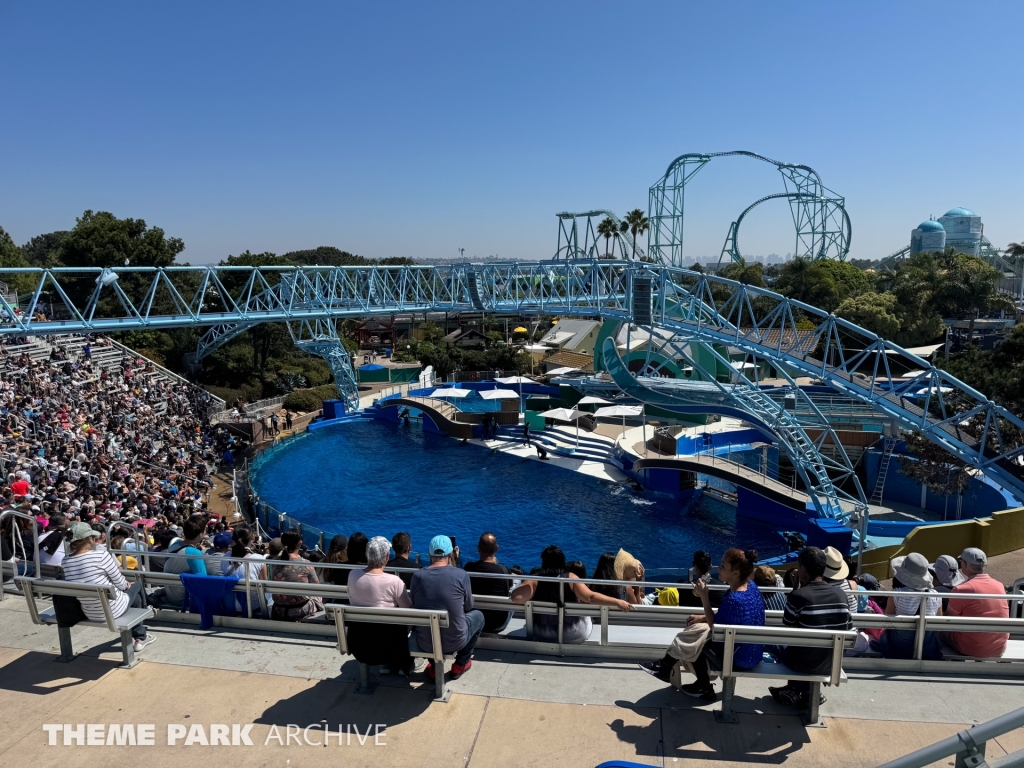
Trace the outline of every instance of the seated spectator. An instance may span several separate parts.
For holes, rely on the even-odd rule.
[[[68,523],[67,517],[62,513],[55,513],[50,516],[47,532],[39,538],[39,548],[40,564],[60,566],[65,556],[65,541]]]
[[[579,603],[614,606],[625,612],[631,611],[631,603],[625,600],[608,596],[594,591],[568,571],[565,556],[560,547],[553,545],[545,548],[541,554],[541,566],[536,575],[547,577],[569,578],[569,582],[562,587],[561,593],[557,582],[526,579],[512,593],[511,598],[513,603],[522,604],[532,601],[555,603],[560,606],[572,603]],[[591,618],[587,616],[564,616],[562,642],[569,644],[581,644],[589,638],[592,628]],[[534,639],[546,642],[558,642],[558,616],[534,613]]]
[[[615,557],[613,567],[616,580],[642,582],[646,573],[642,563],[625,550],[620,548]],[[625,591],[625,599],[632,605],[645,604],[645,592],[643,586],[626,586]]]
[[[694,551],[692,562],[692,566],[687,577],[679,579],[678,583],[691,583],[695,584],[698,579],[709,585],[719,585],[723,583],[711,575],[712,558],[709,552],[702,550]],[[702,602],[695,588],[679,591],[680,606],[689,607],[702,607]],[[712,590],[710,594],[711,603],[714,608],[719,605],[724,594],[722,590]]]
[[[497,560],[498,545],[495,534],[486,532],[481,535],[477,547],[479,560],[467,563],[464,569],[470,573],[481,573],[501,575],[509,575],[509,570]],[[471,577],[470,581],[473,594],[506,597],[511,593],[511,581],[507,579]],[[499,632],[507,626],[512,614],[507,611],[483,610],[484,622],[483,632]]]
[[[575,560],[567,563],[566,568],[569,573],[580,579],[587,579],[587,570],[585,564],[580,560]]]
[[[176,543],[169,546],[167,551],[172,554],[163,562],[163,572],[174,574],[190,573],[196,575],[208,575],[202,555],[202,543],[204,538],[205,524],[200,517],[192,517],[185,521],[183,528],[184,538]],[[160,608],[171,608],[180,609],[183,603],[186,591],[182,584],[172,584],[159,589],[150,596],[150,602]]]
[[[957,559],[949,555],[942,555],[936,559],[935,563],[930,566],[930,571],[936,591],[944,594],[949,593],[956,586],[963,583],[966,579],[959,569]],[[942,604],[943,615],[947,614],[948,610],[949,598],[944,598]]]
[[[895,558],[891,564],[894,575],[892,581],[892,590],[899,592],[922,592],[936,594],[926,557],[918,553],[912,553],[908,556]],[[908,629],[886,629],[879,638],[871,643],[871,647],[886,658],[899,659],[914,659],[916,649],[916,631]],[[888,601],[884,614],[890,616],[920,616],[921,597],[897,595]],[[924,634],[923,658],[927,660],[938,660],[942,658],[941,646],[936,632],[929,631]],[[942,615],[942,601],[938,596],[926,598],[925,610],[927,616]]]
[[[702,622],[713,628],[715,624],[755,626],[765,626],[764,601],[757,587],[750,579],[754,566],[754,553],[732,548],[724,553],[719,568],[720,579],[729,586],[729,591],[725,593],[716,614],[710,603],[710,590],[705,582],[698,579],[695,585],[703,604],[704,616],[690,615],[687,621],[687,626]],[[713,702],[717,698],[708,670],[721,670],[725,644],[718,642],[705,642],[698,657],[692,663],[696,682],[681,687],[684,694]],[[762,661],[763,645],[740,644],[734,647],[733,664],[738,669],[752,669]],[[660,661],[640,665],[643,670],[669,683],[672,668],[678,661],[667,652]]]
[[[823,578],[825,582],[839,587],[844,592],[851,613],[857,613],[859,605],[857,595],[858,587],[856,582],[850,579],[850,568],[848,562],[836,548],[829,546],[824,551],[826,558],[826,568]]]
[[[349,537],[346,551],[347,563],[351,565],[367,565],[366,553],[366,549],[368,542],[366,535],[361,532],[355,532]],[[353,569],[336,569],[341,573],[335,576],[338,585],[346,585]]]
[[[109,551],[120,551],[125,549],[127,534],[122,530],[115,529],[111,535]],[[130,570],[140,570],[138,561],[135,557],[124,554],[118,556],[121,569]]]
[[[223,557],[227,555],[231,548],[233,543],[233,535],[231,531],[226,530],[218,532],[214,537],[212,547],[206,554],[211,557]],[[227,575],[224,571],[225,563],[218,561],[214,561],[207,568],[209,575]]]
[[[849,630],[853,626],[846,593],[837,585],[826,583],[823,578],[827,565],[826,555],[821,549],[808,546],[801,550],[798,557],[798,588],[788,595],[783,620],[784,626],[831,630]],[[831,670],[832,654],[831,648],[811,648],[796,646],[787,646],[779,651],[779,658],[788,667],[799,673],[813,675],[825,675]],[[806,708],[809,704],[810,682],[790,680],[784,687],[768,687],[772,697],[781,704]]]
[[[950,590],[950,595],[973,594],[1006,594],[1004,586],[987,574],[987,554],[979,548],[966,548],[957,561],[966,580]],[[941,635],[941,639],[963,655],[984,658],[997,658],[1004,653],[1009,637],[1007,633],[991,632],[948,632]],[[1009,602],[1005,600],[965,599],[950,598],[947,614],[952,616],[1007,619],[1009,615]]]
[[[383,572],[390,554],[391,544],[385,537],[375,537],[368,542],[366,568],[352,570],[348,584],[348,595],[350,604],[356,606],[390,608],[409,608],[413,605],[410,593],[397,575]],[[408,645],[409,627],[400,625],[386,625],[357,622],[346,623],[347,637],[351,653],[362,663],[382,666],[382,672],[393,671],[408,676],[414,668]]]
[[[600,556],[593,573],[593,579],[612,581],[616,580],[614,565],[617,552],[605,552]],[[626,590],[623,586],[604,584],[587,585],[594,592],[618,599],[627,600]]]
[[[388,568],[419,568],[418,564],[409,559],[412,546],[411,538],[407,532],[398,532],[392,539],[392,547],[396,555],[387,564]],[[402,579],[407,588],[411,586],[411,579],[413,574],[409,572],[396,574]]]
[[[287,530],[281,534],[282,553],[272,564],[272,580],[278,582],[319,584],[316,571],[312,564],[298,553],[302,545],[301,534],[296,530]],[[323,610],[322,602],[319,597],[275,593],[271,616],[273,620],[298,622]]]
[[[235,577],[244,580],[247,576],[250,581],[267,581],[266,556],[261,553],[256,533],[247,525],[243,524],[235,527],[233,534],[233,541],[229,554],[231,559],[221,563],[223,575]],[[252,615],[257,616],[263,614],[257,589],[250,589],[248,597],[249,603],[253,606]],[[244,596],[236,592],[236,602],[244,616],[248,614]],[[236,558],[246,561],[240,563]]]
[[[340,564],[347,563],[348,537],[339,534],[333,537],[323,562],[327,564]],[[349,577],[349,570],[340,568],[319,568],[321,582],[338,586],[345,586]]]
[[[447,610],[449,627],[440,630],[443,654],[455,653],[455,660],[451,672],[453,678],[457,679],[472,667],[471,658],[484,624],[483,614],[474,608],[473,596],[468,573],[449,564],[454,550],[450,537],[443,535],[438,535],[432,538],[429,546],[430,566],[413,573],[411,593],[414,607],[421,609]],[[424,651],[433,651],[429,627],[415,627],[417,646]],[[431,661],[426,670],[429,679],[435,679],[434,665]]]
[[[114,586],[119,592],[110,604],[111,613],[116,618],[122,616],[130,607],[141,608],[146,607],[146,598],[141,581],[134,581],[129,585],[111,554],[96,545],[98,535],[87,523],[77,522],[69,528],[70,553],[62,562],[65,581],[105,586]],[[79,602],[86,617],[95,621],[106,621],[100,598],[80,598]],[[144,624],[139,624],[131,629],[135,652],[140,652],[156,639],[148,634]]]
[[[785,586],[782,578],[770,566],[757,566],[754,571],[754,583],[759,587],[776,587],[781,588]],[[761,592],[765,606],[765,610],[785,610],[786,598],[786,592]]]

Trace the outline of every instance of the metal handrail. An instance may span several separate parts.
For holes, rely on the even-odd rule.
[[[13,517],[30,520],[32,524],[34,567],[38,570],[40,566],[39,557],[39,539],[37,521],[35,517],[27,513],[9,509],[0,513],[0,522],[7,517]],[[12,536],[11,540],[12,548],[12,553],[16,552],[14,533],[17,527],[12,525]],[[24,545],[22,541],[21,546],[22,551],[24,554]]]
[[[1024,765],[1024,751],[1020,751],[992,761],[985,761],[985,750],[988,741],[1024,726],[1024,707],[961,731],[955,735],[884,764],[879,768],[922,768],[951,756],[956,756],[956,767],[976,766],[980,768],[1002,768]]]

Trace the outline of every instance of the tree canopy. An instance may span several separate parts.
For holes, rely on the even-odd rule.
[[[164,267],[173,264],[177,255],[184,250],[184,243],[180,238],[166,237],[163,228],[149,227],[143,219],[120,219],[108,212],[86,210],[77,221],[76,225],[62,240],[59,251],[61,264],[72,267],[94,267],[135,266]]]

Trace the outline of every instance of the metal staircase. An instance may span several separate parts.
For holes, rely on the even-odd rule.
[[[875,505],[880,505],[883,500],[884,487],[888,471],[895,447],[898,441],[897,437],[885,437],[883,447],[883,453],[880,465],[876,484],[870,499],[870,504]]]

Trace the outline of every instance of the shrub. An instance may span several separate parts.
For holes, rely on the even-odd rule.
[[[288,394],[284,399],[282,404],[285,409],[293,411],[306,412],[312,412],[320,409],[322,405],[322,400],[313,394],[311,390],[297,390]]]
[[[285,409],[297,411],[309,412],[319,410],[324,400],[337,399],[339,395],[337,388],[331,383],[310,389],[296,390],[286,396],[282,404]]]

